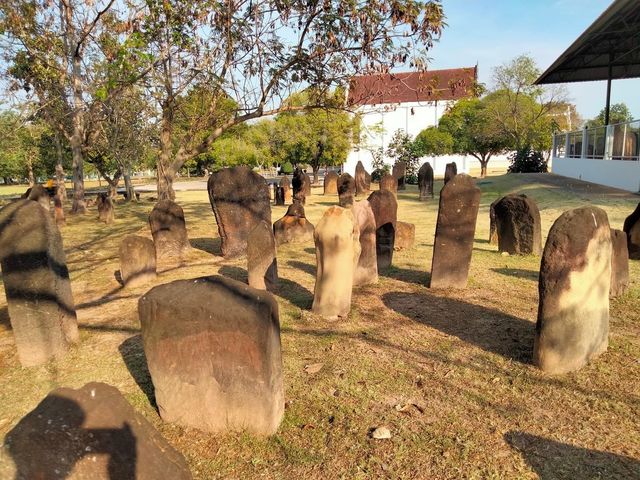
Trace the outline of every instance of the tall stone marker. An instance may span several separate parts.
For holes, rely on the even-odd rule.
[[[276,184],[274,184],[274,202],[276,206],[284,206],[285,204],[285,190],[283,187],[279,186]]]
[[[115,215],[113,201],[110,196],[105,193],[99,193],[96,200],[98,212],[99,216],[98,215],[99,220],[107,224],[113,223]]]
[[[607,350],[609,323],[609,296],[611,277],[611,236],[607,214],[601,209],[594,207],[583,207],[563,212],[550,229],[542,257],[539,280],[539,305],[534,346],[534,363],[546,372],[556,374],[578,370],[593,358]]]
[[[248,235],[261,220],[271,224],[271,211],[269,191],[267,184],[264,178],[246,166],[237,166],[232,168],[225,168],[211,174],[208,181],[209,198],[214,212],[221,240],[222,256],[230,258],[246,254]]]
[[[370,189],[370,180],[367,179],[368,174],[365,169],[361,161],[358,161],[355,170],[355,183],[356,195],[363,195],[368,193]]]
[[[52,391],[8,433],[5,439],[4,452],[12,458],[16,471],[10,478],[21,479],[93,479],[97,480],[156,479],[188,480],[192,477],[184,457],[168,443],[144,416],[136,412],[118,389],[104,383],[91,382],[78,389],[58,388]]]
[[[434,198],[434,172],[432,166],[426,161],[420,168],[418,172],[419,198],[420,201],[425,201],[430,198]]]
[[[344,173],[339,177],[337,185],[339,198],[339,205],[344,208],[347,208],[353,205],[354,197],[356,193],[355,180],[349,173]]]
[[[523,255],[528,254],[540,255],[542,248],[541,244],[542,240],[540,212],[537,205],[533,199],[524,195],[511,194],[504,197],[494,205],[494,210],[498,243],[498,248],[500,252]]]
[[[611,229],[612,252],[611,265],[611,276],[610,297],[613,298],[625,293],[629,284],[629,260],[626,234],[622,230]]]
[[[299,168],[296,168],[293,174],[292,184],[293,188],[293,201],[300,204],[304,205],[306,202],[306,198],[311,192],[311,185],[310,180],[308,175]]]
[[[402,161],[397,161],[393,166],[392,171],[392,175],[397,181],[397,190],[405,190],[406,188],[405,182],[406,172],[406,162]]]
[[[248,238],[247,257],[248,282],[251,287],[258,289],[272,291],[276,290],[278,278],[276,252],[276,245],[273,231],[271,225],[262,220],[250,233]]]
[[[122,281],[125,286],[132,286],[141,285],[150,281],[156,278],[156,252],[154,242],[150,239],[139,236],[129,235],[124,238],[121,243],[119,248],[120,270]]]
[[[380,180],[380,190],[389,191],[395,194],[397,193],[397,189],[398,185],[397,181],[395,177],[388,173],[384,173]]]
[[[37,184],[27,190],[25,199],[26,197],[30,200],[38,202],[48,211],[50,210],[50,196],[46,188],[39,184]]]
[[[496,245],[498,244],[498,238],[497,225],[495,211],[495,207],[497,203],[501,201],[503,197],[501,197],[491,202],[489,209],[490,224],[489,231],[489,244]]]
[[[332,206],[326,211],[316,227],[314,235],[317,261],[316,280],[312,309],[314,313],[330,319],[343,318],[347,317],[351,306],[352,289],[355,271],[360,255],[360,247],[358,227],[351,210],[336,206]]]
[[[157,260],[180,260],[182,257],[190,248],[183,209],[177,204],[170,200],[161,200],[156,203],[148,219],[151,232],[156,250],[156,256]]]
[[[276,221],[273,226],[276,245],[281,245],[287,243],[294,243],[313,242],[314,225],[305,218],[304,207],[298,203],[290,205],[284,217]]]
[[[377,283],[378,279],[376,243],[376,226],[375,217],[368,200],[363,200],[353,204],[353,213],[359,229],[359,239],[361,251],[359,257],[354,276],[354,286],[364,285]]]
[[[71,345],[79,341],[76,313],[63,246],[62,238],[51,216],[38,202],[27,200],[18,200],[0,209],[0,262],[10,321],[16,344],[20,363],[24,366],[33,366],[41,364],[54,357],[62,357]]]
[[[373,191],[368,199],[376,220],[376,246],[378,270],[390,267],[392,263],[393,254],[395,243],[395,237],[397,217],[397,201],[393,193],[386,191]]]
[[[338,178],[338,174],[334,171],[329,171],[324,177],[324,195],[332,195],[338,193],[337,186]]]
[[[284,197],[285,205],[287,204],[291,204],[292,202],[293,196],[290,179],[285,175],[280,180],[279,184],[284,190]]]
[[[640,259],[640,202],[634,211],[624,220],[623,229],[627,236],[627,242],[629,253],[629,259]]]
[[[215,433],[244,430],[258,434],[270,435],[276,432],[284,411],[284,401],[278,306],[273,296],[269,293],[221,276],[212,276],[186,280],[179,280],[153,288],[139,299],[139,311],[145,355],[155,390],[155,396],[161,417],[165,420]]]
[[[453,177],[441,190],[433,253],[430,284],[430,288],[462,288],[466,287],[471,259],[478,211],[481,193],[473,178],[465,174],[460,174]]]
[[[454,161],[450,163],[446,164],[445,171],[444,180],[444,184],[448,183],[456,174],[457,176],[457,165]]]

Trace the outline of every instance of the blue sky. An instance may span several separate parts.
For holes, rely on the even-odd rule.
[[[612,0],[442,0],[448,26],[444,30],[441,39],[429,53],[432,60],[429,69],[450,68],[479,65],[479,80],[491,87],[493,68],[523,53],[528,53],[534,58],[542,71],[546,70],[557,58],[610,4]],[[581,115],[586,119],[594,117],[604,107],[606,98],[606,81],[565,84],[569,95]],[[612,103],[626,102],[634,118],[640,118],[640,78],[624,80],[615,80],[612,84]]]

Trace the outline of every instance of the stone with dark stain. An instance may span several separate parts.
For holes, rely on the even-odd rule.
[[[495,218],[495,223],[498,240],[498,248],[500,252],[506,252],[510,254],[524,255],[529,254],[540,255],[542,248],[541,244],[542,240],[540,212],[536,203],[533,199],[523,194],[510,194],[502,198],[493,206]]]
[[[98,212],[98,216],[99,220],[107,224],[113,223],[115,217],[114,206],[113,201],[109,195],[105,193],[99,193],[97,197],[96,202]]]
[[[623,294],[627,291],[629,283],[629,260],[626,234],[622,230],[611,229],[612,252],[611,265],[611,274],[610,297],[614,298]]]
[[[478,211],[481,193],[473,178],[465,174],[458,174],[445,184],[440,193],[439,207],[435,234],[430,283],[430,288],[462,288],[466,287],[471,259]]]
[[[339,205],[344,208],[347,208],[353,205],[356,192],[355,180],[351,175],[347,173],[342,173],[339,178],[337,186],[339,198]]]
[[[250,233],[248,238],[247,257],[248,282],[251,287],[263,290],[274,291],[277,286],[278,277],[276,253],[276,244],[273,231],[271,225],[261,220]]]
[[[396,194],[398,185],[396,178],[388,173],[384,173],[380,180],[380,190],[389,191]]]
[[[406,188],[405,182],[406,178],[406,162],[402,161],[398,161],[393,165],[392,172],[393,177],[397,180],[397,190],[405,190]]]
[[[366,171],[361,161],[358,161],[355,170],[355,178],[354,176],[356,194],[357,196],[364,195],[368,193],[370,189],[370,175]]]
[[[397,211],[398,207],[396,197],[391,191],[373,191],[368,199],[375,217],[376,223],[376,246],[378,270],[390,267],[392,263],[395,240],[395,236],[397,217]]]
[[[225,168],[211,174],[208,183],[209,198],[214,212],[221,240],[222,256],[230,258],[246,254],[248,235],[261,220],[271,224],[271,206],[268,186],[264,178],[246,166],[237,166],[230,168]]]
[[[625,220],[623,226],[623,230],[627,236],[627,242],[629,254],[629,258],[635,260],[640,259],[640,202],[635,209]]]
[[[363,200],[355,203],[352,208],[355,221],[357,223],[359,231],[360,253],[358,263],[355,270],[354,277],[354,286],[364,285],[377,283],[378,279],[376,244],[376,226],[375,217],[368,200]]]
[[[133,235],[129,235],[124,238],[121,243],[119,248],[120,270],[122,281],[125,286],[135,286],[144,284],[156,279],[156,252],[154,242],[150,239],[144,237]]]
[[[40,365],[52,358],[64,356],[71,345],[79,341],[76,313],[61,235],[49,213],[37,202],[29,200],[17,200],[0,209],[0,262],[10,321],[16,344],[20,363],[24,366]]]
[[[611,278],[611,256],[612,252],[610,228],[607,215],[602,209],[594,207],[583,207],[564,212],[554,223],[549,232],[541,261],[539,281],[539,305],[534,346],[534,363],[547,373],[559,374],[577,370],[607,349],[609,325],[609,297]]]
[[[323,185],[324,189],[324,195],[332,195],[338,193],[337,184],[339,176],[335,171],[328,171],[324,177],[324,181]]]
[[[156,251],[156,257],[158,261],[180,261],[190,248],[183,209],[176,203],[167,199],[158,201],[149,215],[148,220]]]
[[[456,174],[457,176],[457,165],[455,162],[451,162],[446,164],[444,178],[444,184],[448,183]]]
[[[418,172],[419,200],[424,201],[434,198],[434,172],[432,166],[426,161],[420,168]]]
[[[165,421],[216,433],[232,431],[247,431],[255,434],[270,435],[276,432],[284,412],[284,399],[278,304],[270,293],[222,276],[212,276],[185,280],[179,280],[155,287],[140,298],[138,306],[142,330],[143,344],[160,414]]]
[[[305,217],[304,207],[300,203],[296,203],[290,205],[285,215],[274,223],[273,228],[276,245],[281,245],[287,243],[301,243],[313,241],[314,226]]]

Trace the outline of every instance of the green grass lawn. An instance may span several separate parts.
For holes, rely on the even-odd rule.
[[[460,291],[433,291],[425,287],[430,269],[438,201],[419,202],[416,186],[399,193],[398,219],[416,224],[416,246],[394,254],[394,267],[381,273],[379,284],[355,289],[350,317],[344,321],[328,321],[310,313],[315,279],[314,245],[285,245],[278,250],[279,294],[286,403],[285,417],[277,434],[267,439],[236,433],[220,436],[161,422],[153,402],[153,391],[142,350],[136,301],[150,286],[122,290],[113,275],[119,268],[117,250],[123,234],[150,236],[146,218],[154,203],[144,199],[138,204],[117,204],[115,224],[107,226],[97,222],[97,212],[69,218],[62,230],[83,342],[61,361],[37,368],[20,368],[11,334],[4,295],[0,295],[0,431],[2,437],[53,388],[60,386],[79,387],[90,381],[102,381],[118,387],[132,404],[186,457],[195,478],[285,478],[530,479],[640,478],[640,262],[630,262],[631,286],[625,295],[612,301],[609,350],[580,371],[558,377],[545,374],[531,364],[538,299],[537,280],[540,257],[503,256],[488,241],[490,202],[509,192],[522,192],[534,198],[540,206],[544,238],[555,219],[567,209],[590,204],[606,209],[612,227],[619,228],[640,197],[546,175],[506,175],[478,180],[482,195],[468,288]],[[183,206],[193,248],[185,265],[161,272],[155,283],[218,273],[246,282],[246,260],[227,261],[220,257],[218,232],[206,192],[178,192],[177,201]],[[306,204],[307,217],[315,224],[338,196],[323,196],[317,186]],[[371,428],[388,426],[393,438],[376,441],[368,436]],[[0,457],[0,477],[8,477],[13,465],[8,457]],[[286,207],[271,207],[274,222],[284,214]],[[318,373],[305,373],[305,365],[323,363]]]

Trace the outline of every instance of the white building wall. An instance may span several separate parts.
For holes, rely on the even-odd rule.
[[[636,160],[631,161],[579,158],[568,158],[554,157],[552,160],[552,172],[564,176],[600,184],[633,192],[640,192],[640,162]]]
[[[392,165],[394,161],[386,156],[386,151],[390,140],[398,129],[403,130],[414,138],[423,130],[431,126],[437,126],[440,118],[449,106],[453,105],[456,101],[442,101],[438,102],[414,102],[410,103],[378,105],[374,106],[368,105],[362,107],[358,110],[362,115],[362,146],[350,152],[342,170],[354,176],[356,164],[361,161],[367,171],[372,172],[372,151],[382,146],[385,153],[385,163]],[[480,167],[478,160],[471,156],[457,155],[448,155],[436,157],[422,157],[420,164],[429,162],[434,169],[434,175],[443,176],[446,164],[455,161],[459,173],[469,173],[470,169],[475,169]],[[492,157],[489,163],[490,168],[508,166],[508,160],[506,155]]]

